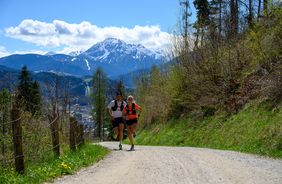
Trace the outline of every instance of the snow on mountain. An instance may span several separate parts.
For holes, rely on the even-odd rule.
[[[44,55],[49,56],[56,55],[57,53],[53,51],[49,51],[51,52],[48,52]]]
[[[110,77],[112,77],[128,73],[137,70],[148,69],[155,65],[161,65],[165,63],[164,56],[161,51],[156,51],[150,50],[139,44],[129,44],[121,40],[114,38],[109,38],[94,45],[84,52],[80,51],[72,52],[67,55],[65,54],[57,54],[53,52],[46,55],[13,55],[6,57],[0,59],[0,65],[18,69],[24,64],[32,71],[58,71],[70,74],[83,76],[86,75],[92,75],[95,70],[99,67],[103,69],[106,74]]]
[[[84,52],[81,50],[77,50],[79,51],[73,51],[68,54],[69,55],[74,57],[79,55]]]
[[[108,62],[108,64],[110,60],[113,61],[111,57],[113,56],[117,59],[118,59],[117,55],[120,57],[128,55],[128,56],[132,56],[133,59],[137,59],[142,60],[142,58],[146,57],[150,57],[152,59],[160,59],[164,56],[159,52],[156,52],[148,49],[143,46],[140,44],[134,45],[136,44],[128,44],[125,42],[121,40],[113,38],[109,38],[105,40],[96,44],[81,54],[85,56],[95,60],[101,60],[101,62]]]
[[[90,48],[84,52],[79,55],[78,58],[83,59],[88,61],[84,69],[92,70],[100,66],[109,76],[114,76],[142,69],[149,68],[153,65],[160,65],[164,63],[164,56],[159,52],[150,50],[146,48],[140,44],[129,44],[121,40],[114,38],[109,38],[105,40],[94,45]]]
[[[87,65],[87,69],[90,70],[91,69],[89,65],[89,63],[87,59],[85,59],[86,65]]]

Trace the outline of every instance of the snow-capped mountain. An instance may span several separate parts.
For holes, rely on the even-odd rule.
[[[82,55],[87,57],[90,59],[97,60],[101,62],[106,63],[119,62],[120,58],[124,58],[126,56],[132,57],[134,60],[139,59],[137,60],[142,60],[147,57],[151,59],[155,59],[157,60],[161,58],[162,56],[158,53],[148,49],[141,45],[128,44],[125,42],[121,40],[113,38],[109,38],[101,42],[100,42],[96,44],[84,52]]]
[[[68,54],[69,55],[74,57],[79,55],[84,52],[81,50],[77,50],[79,51],[73,51]]]
[[[131,72],[137,70],[149,68],[153,65],[159,65],[164,63],[164,57],[158,52],[153,51],[148,49],[141,45],[129,44],[121,40],[113,38],[109,38],[105,40],[94,45],[74,59],[72,59],[77,61],[72,63],[82,66],[87,70],[92,71],[98,67],[100,67],[110,76],[115,76]]]
[[[57,54],[56,52],[52,51],[48,52],[44,55],[49,56]]]
[[[54,53],[46,55],[31,54],[19,55],[13,55],[1,58],[0,59],[0,64],[15,69],[20,69],[23,65],[27,65],[28,69],[34,71],[57,71],[69,74],[82,76],[87,75],[92,75],[97,67],[101,67],[109,77],[113,77],[142,69],[147,69],[154,65],[160,65],[164,63],[164,56],[158,51],[152,51],[139,44],[129,44],[121,40],[113,38],[109,38],[94,45],[84,52],[79,51],[71,53],[67,55]]]

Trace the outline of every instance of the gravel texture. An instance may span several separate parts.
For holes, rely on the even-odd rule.
[[[118,142],[102,142],[101,145],[113,150],[105,159],[94,165],[83,169],[73,175],[60,178],[53,183],[62,184],[113,184],[200,184],[282,184],[282,160],[277,160],[253,155],[230,151],[225,151],[201,148],[183,147],[142,146],[136,146],[136,151],[127,151],[129,145],[124,145],[124,150],[120,151],[116,150],[118,147]]]

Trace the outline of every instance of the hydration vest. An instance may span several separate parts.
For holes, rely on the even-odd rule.
[[[117,99],[116,101],[115,99],[115,104],[112,108],[111,107],[112,111],[116,111],[118,107]],[[124,101],[121,102],[120,111],[122,111],[124,107]]]
[[[132,103],[131,113],[132,115],[136,115],[135,103]],[[128,116],[130,113],[129,106],[127,103],[126,108],[126,109]]]

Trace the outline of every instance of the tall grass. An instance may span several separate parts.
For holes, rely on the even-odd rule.
[[[9,167],[8,168],[0,167],[0,183],[11,184],[17,183],[22,184],[20,183],[27,184],[35,184],[53,180],[55,178],[63,175],[72,174],[77,171],[82,167],[88,166],[91,164],[96,162],[100,160],[109,153],[109,150],[98,145],[95,145],[88,143],[75,152],[71,152],[66,147],[64,150],[64,154],[58,158],[54,158],[52,154],[46,156],[45,161],[40,163],[34,164],[36,163],[31,163],[26,166],[26,172],[22,175],[18,175],[13,168]]]
[[[170,121],[166,123],[158,123],[154,124],[148,128],[141,131],[138,135],[136,139],[137,144],[150,145],[184,146],[205,147],[218,149],[233,150],[279,158],[282,158],[282,108],[281,106],[274,109],[269,108],[266,104],[259,105],[253,102],[245,106],[245,108],[238,113],[227,117],[223,115],[217,115],[195,121],[192,117],[188,117]]]

